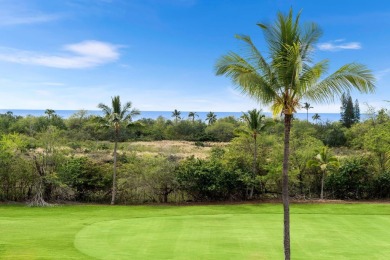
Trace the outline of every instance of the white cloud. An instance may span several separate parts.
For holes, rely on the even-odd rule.
[[[85,41],[80,43],[65,45],[63,48],[66,53],[56,54],[44,54],[35,52],[6,48],[0,48],[0,60],[8,62],[30,65],[39,65],[49,67],[67,69],[76,69],[96,67],[97,66],[115,61],[119,58],[118,46],[103,42],[95,41]]]
[[[343,42],[346,40],[342,39],[339,39],[332,41],[318,44],[317,46],[319,50],[326,51],[331,51],[350,50],[357,50],[362,48],[361,44],[358,42]]]

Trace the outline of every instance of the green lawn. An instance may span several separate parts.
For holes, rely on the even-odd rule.
[[[273,259],[283,259],[282,240],[282,206],[278,204],[260,204],[256,205],[181,206],[97,206],[93,205],[63,206],[48,208],[30,208],[22,206],[0,206],[0,259]],[[293,204],[292,211],[292,259],[390,259],[390,204]]]

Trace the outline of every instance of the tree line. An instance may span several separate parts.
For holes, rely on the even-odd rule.
[[[174,122],[163,118],[137,120],[130,125],[125,122],[118,123],[119,131],[94,117],[81,110],[66,120],[54,114],[38,117],[19,117],[8,113],[0,115],[1,136],[0,145],[0,201],[32,201],[38,186],[42,186],[41,198],[46,201],[112,202],[112,189],[116,187],[116,203],[170,202],[242,200],[278,198],[281,194],[282,179],[280,173],[283,154],[283,121],[264,117],[260,110],[250,110],[239,119],[231,117],[217,119],[212,125],[191,119]],[[387,109],[381,109],[364,121],[347,128],[340,122],[329,122],[313,123],[293,119],[292,126],[291,158],[289,165],[291,171],[290,196],[302,199],[324,198],[329,199],[381,199],[390,197],[390,152],[389,143],[390,117]],[[222,146],[214,147],[206,160],[193,157],[185,158],[173,153],[169,155],[137,155],[136,151],[125,147],[127,143],[137,140],[160,140],[168,138],[172,140],[190,140],[197,147],[209,146],[209,140],[225,142]],[[116,137],[118,141],[116,184],[113,185],[114,144],[105,140],[115,141]]]

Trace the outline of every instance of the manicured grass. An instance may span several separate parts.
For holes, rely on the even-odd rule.
[[[30,208],[22,206],[0,206],[0,259],[273,259],[283,259],[282,238],[282,207],[278,204],[259,204],[255,205],[180,206],[98,206],[94,205],[60,206],[49,208]],[[292,259],[390,259],[390,204],[294,204],[291,211],[292,231]]]

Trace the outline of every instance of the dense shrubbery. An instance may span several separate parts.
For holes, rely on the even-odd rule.
[[[279,197],[281,189],[282,143],[283,123],[276,120],[265,119],[266,126],[259,134],[256,145],[258,152],[254,153],[255,144],[244,123],[231,117],[220,119],[210,125],[198,120],[183,120],[171,121],[161,117],[155,120],[149,119],[140,119],[140,126],[129,128],[123,127],[119,137],[119,141],[140,140],[148,141],[159,140],[182,140],[193,141],[195,146],[204,148],[206,141],[229,142],[219,148],[213,148],[208,159],[199,159],[194,157],[184,158],[176,154],[140,155],[130,149],[127,144],[119,144],[120,152],[118,156],[118,183],[117,200],[120,203],[207,201],[240,200]],[[85,202],[109,202],[112,182],[112,173],[113,129],[102,127],[97,117],[88,115],[81,111],[68,119],[63,119],[54,115],[50,117],[17,117],[9,113],[0,115],[0,201],[30,201],[40,188],[44,199],[49,201],[66,200]],[[340,199],[390,199],[390,118],[386,110],[380,110],[378,114],[361,123],[355,123],[352,127],[347,129],[337,122],[332,123],[312,124],[304,121],[294,120],[291,139],[290,181],[290,195],[299,198],[318,198],[321,191],[321,169],[307,165],[323,145],[329,145],[340,162],[340,167],[329,171],[325,178],[325,198]],[[254,165],[254,154],[256,154],[256,165]]]
[[[244,199],[243,192],[245,192],[245,186],[240,173],[236,171],[232,171],[225,167],[220,160],[204,160],[196,159],[192,157],[183,161],[178,169],[177,179],[180,189],[188,194],[190,198],[188,199],[195,201],[231,200]]]

